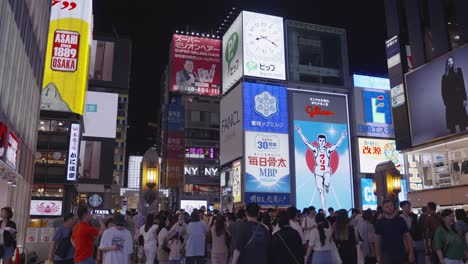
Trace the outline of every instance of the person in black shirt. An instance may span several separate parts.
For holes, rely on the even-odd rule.
[[[408,251],[408,261],[413,264],[414,258],[412,240],[406,224],[402,218],[395,214],[395,208],[391,200],[386,200],[382,202],[383,213],[382,218],[378,219],[375,224],[376,242],[376,250],[377,260],[379,264],[400,264],[405,263],[407,254]]]
[[[16,247],[16,236],[17,230],[16,223],[11,220],[13,216],[13,210],[9,207],[5,207],[1,209],[0,214],[1,219],[0,222],[0,229],[3,233],[4,245],[3,264],[11,264],[13,255],[14,255],[14,251]]]
[[[329,225],[333,225],[336,219],[335,215],[334,208],[330,207],[329,209],[328,207],[329,216],[325,219],[331,224]]]
[[[272,238],[269,257],[270,257],[269,264],[291,264],[304,263],[304,248],[302,244],[302,239],[297,231],[290,226],[289,223],[290,218],[287,212],[283,211],[278,214],[278,223],[280,230],[274,234]]]
[[[242,222],[235,228],[238,233],[234,242],[235,246],[232,263],[239,264],[248,264],[252,263],[259,264],[268,264],[268,251],[271,238],[270,232],[263,224],[259,223],[257,219],[261,207],[255,203],[249,203],[246,208],[248,222]]]

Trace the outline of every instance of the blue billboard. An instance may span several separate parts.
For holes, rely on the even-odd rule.
[[[385,92],[380,92],[368,91],[364,90],[363,93],[364,106],[365,116],[365,122],[367,123],[392,124],[392,115],[391,111],[390,97],[389,93]]]
[[[184,131],[185,119],[185,112],[184,107],[183,105],[175,104],[168,104],[167,107],[167,121],[168,131],[175,132],[182,132]]]
[[[245,82],[244,87],[243,101],[244,103],[244,129],[247,131],[254,131],[274,133],[288,133],[287,95],[286,91],[286,87],[282,86],[269,85],[263,84],[249,83]]]
[[[377,197],[374,195],[373,190],[373,180],[371,179],[370,179],[365,178],[361,179],[361,189],[362,205],[362,209],[364,210],[369,209],[376,210],[377,206]]]

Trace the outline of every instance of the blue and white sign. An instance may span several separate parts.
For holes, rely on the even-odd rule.
[[[267,192],[274,193],[283,192],[290,193],[289,149],[288,134],[278,134],[259,132],[245,131],[245,159],[246,167],[245,186],[246,192]]]
[[[383,90],[390,90],[390,80],[387,78],[378,77],[372,76],[361,75],[357,74],[353,74],[354,86],[356,87],[367,88]]]
[[[369,209],[376,210],[377,208],[377,198],[373,193],[373,180],[371,179],[363,178],[362,180],[361,178],[361,183],[362,203],[362,209],[364,210]]]
[[[168,105],[167,106],[167,115],[168,131],[179,132],[184,132],[185,116],[184,106],[177,104],[170,104]]]
[[[291,205],[291,202],[290,193],[252,193],[246,192],[245,195],[245,203],[256,203],[260,205],[262,207],[272,207],[277,206],[286,207]]]
[[[368,91],[364,90],[363,95],[365,115],[365,122],[367,123],[392,124],[392,116],[390,102],[390,95],[386,92],[380,92]]]
[[[246,131],[255,131],[275,133],[288,133],[287,99],[286,87],[280,86],[250,83],[244,83],[244,93],[243,97],[244,105],[244,127]]]

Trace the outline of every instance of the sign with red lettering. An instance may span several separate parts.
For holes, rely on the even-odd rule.
[[[397,169],[404,173],[403,162],[403,157],[396,149],[395,141],[393,140],[378,139],[364,138],[358,138],[359,152],[360,169],[361,173],[375,173],[375,170],[378,164],[384,162],[388,161],[392,161]]]
[[[17,166],[19,144],[20,143],[18,139],[10,130],[9,134],[7,151],[5,161],[12,169],[16,170]]]
[[[80,34],[77,32],[61,30],[56,30],[54,34],[53,45],[52,57],[51,64],[51,68],[56,71],[60,71],[73,72],[77,70],[78,55],[80,39]]]

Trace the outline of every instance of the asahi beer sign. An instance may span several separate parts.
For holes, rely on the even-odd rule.
[[[78,55],[80,43],[80,35],[78,32],[62,30],[58,30],[54,32],[53,47],[51,69],[58,71],[64,71],[73,72],[77,70],[77,65]]]

